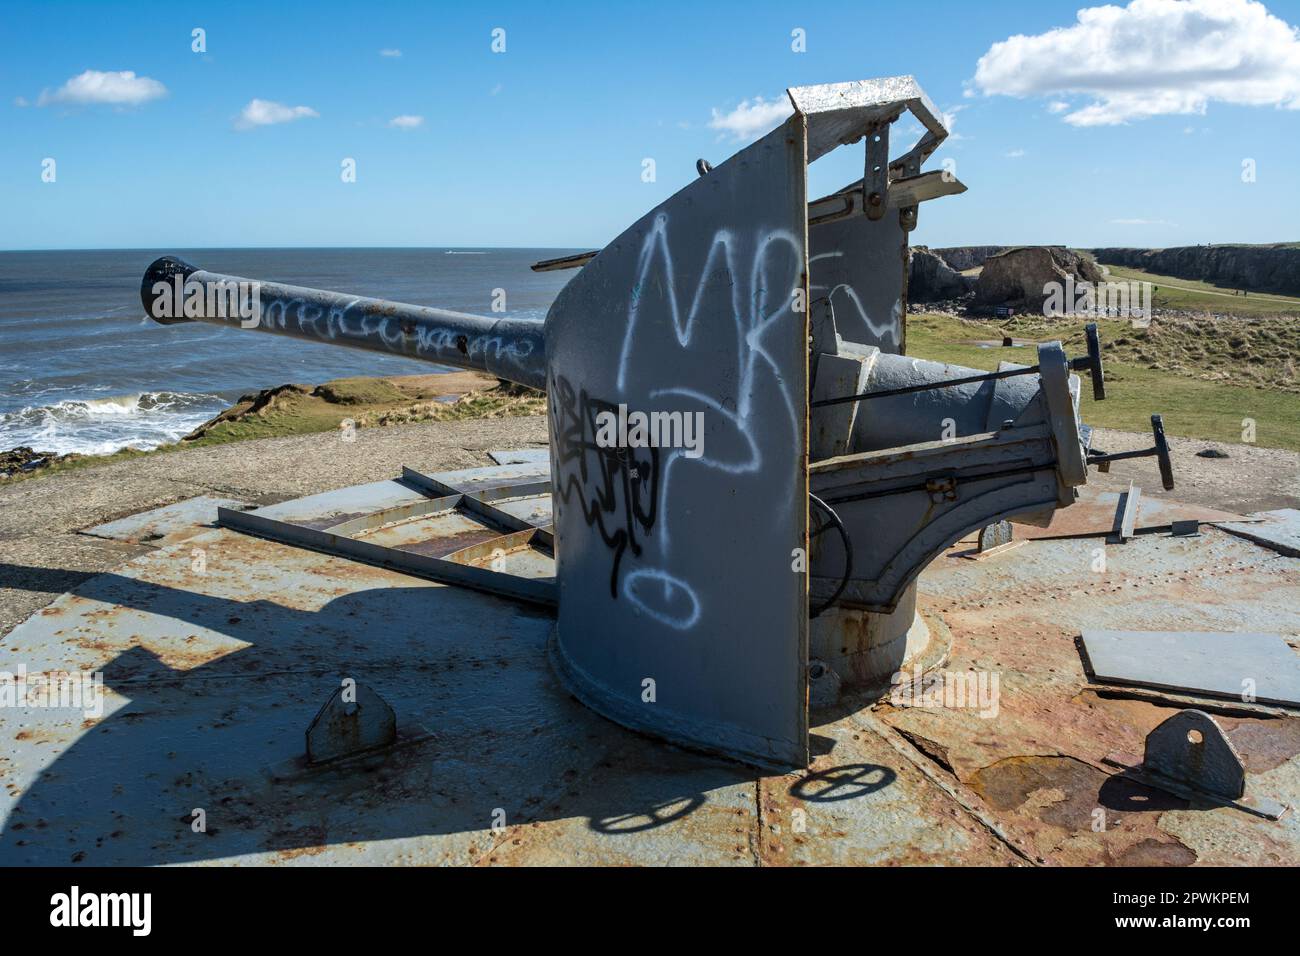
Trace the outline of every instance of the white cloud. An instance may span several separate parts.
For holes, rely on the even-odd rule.
[[[1050,106],[1048,110],[1065,113],[1063,121],[1076,126],[1114,125],[1158,115],[1205,113],[1209,102],[1300,109],[1300,31],[1270,13],[1258,0],[1133,0],[1125,7],[1109,5],[1078,10],[1076,24],[1033,36],[1017,35],[993,44],[977,64],[973,83],[984,93],[1017,96],[1085,94],[1093,101],[1070,112]]]
[[[424,122],[424,117],[417,115],[399,115],[390,120],[388,124],[391,127],[403,129],[412,129],[421,126]]]
[[[768,131],[787,118],[794,111],[788,99],[783,97],[767,102],[759,95],[752,100],[746,99],[728,113],[721,113],[714,107],[708,127],[730,135],[734,140],[747,140]]]
[[[941,110],[941,122],[948,132],[948,140],[953,142],[967,138],[955,131],[957,120],[957,114],[966,109],[968,104],[953,106],[947,110]]]
[[[1027,152],[1022,148],[1017,148],[1003,154],[1007,158],[1022,158]]]
[[[398,58],[402,56],[402,52],[400,49],[392,48],[388,48],[379,50],[379,55],[383,57]]]
[[[319,113],[307,106],[297,106],[291,107],[275,102],[255,98],[245,106],[236,123],[236,128],[245,129],[288,122],[307,117],[318,117]]]
[[[1066,111],[1070,109],[1070,105],[1068,102],[1057,100],[1049,103],[1047,107],[1048,111],[1053,114],[1058,114]]]
[[[16,96],[13,101],[13,105],[19,108],[24,108],[29,106],[29,102],[24,96]]]
[[[38,105],[61,104],[87,105],[104,104],[128,106],[139,105],[166,95],[167,89],[161,82],[147,77],[139,77],[132,71],[99,71],[89,69],[69,79],[55,91],[44,90],[38,99]]]

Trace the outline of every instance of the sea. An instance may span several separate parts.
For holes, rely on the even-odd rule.
[[[140,283],[147,266],[160,255],[173,254],[204,270],[499,317],[543,318],[559,290],[575,274],[570,271],[532,272],[531,263],[580,251],[575,249],[367,248],[363,249],[200,249],[0,252],[0,452],[24,445],[41,452],[107,454],[125,448],[146,450],[174,442],[248,393],[286,383],[313,385],[344,376],[426,374],[440,367],[403,358],[197,323],[163,326],[146,317],[140,302]],[[504,313],[493,311],[494,289],[505,290]]]

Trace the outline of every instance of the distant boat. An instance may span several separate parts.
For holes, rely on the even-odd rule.
[[[469,251],[445,250],[445,254],[452,255],[452,254],[459,255],[483,255],[487,254],[486,251]]]

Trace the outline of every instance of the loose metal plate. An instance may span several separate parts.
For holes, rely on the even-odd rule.
[[[1123,631],[1085,630],[1081,634],[1091,670],[1096,680],[1200,693],[1215,697],[1251,700],[1300,708],[1300,657],[1280,635],[1265,633]]]

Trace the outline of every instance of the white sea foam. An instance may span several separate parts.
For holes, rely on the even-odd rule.
[[[47,405],[29,406],[0,416],[0,449],[27,446],[36,450],[59,453],[108,454],[124,448],[147,450],[178,440],[227,406],[226,401],[215,395],[161,391],[88,399],[66,399]]]

